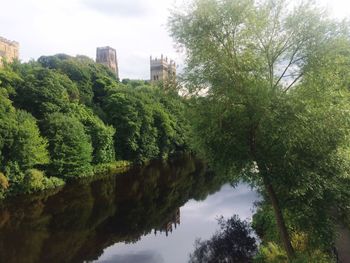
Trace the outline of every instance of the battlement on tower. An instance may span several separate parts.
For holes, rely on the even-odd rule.
[[[11,46],[19,48],[17,47],[19,47],[19,43],[15,41],[12,41],[0,36],[0,42],[4,43]]]
[[[175,80],[176,76],[176,65],[175,61],[161,55],[160,59],[156,57],[154,58],[150,57],[150,74],[151,82],[162,81],[171,80]]]

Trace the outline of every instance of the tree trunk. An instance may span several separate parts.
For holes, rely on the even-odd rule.
[[[267,176],[263,176],[264,185],[267,191],[274,210],[277,225],[282,242],[287,254],[289,260],[293,259],[295,255],[287,229],[285,223],[282,212],[281,210],[274,190],[273,187],[266,177]]]
[[[294,250],[292,246],[290,238],[286,227],[282,212],[279,205],[277,197],[272,185],[269,180],[266,174],[268,171],[264,170],[262,165],[261,167],[257,161],[258,168],[262,176],[263,182],[266,189],[274,210],[275,216],[280,237],[287,254],[289,260],[291,261],[295,256]],[[252,155],[255,160],[257,160],[256,149],[256,131],[258,127],[258,123],[250,129],[249,138],[250,150]]]

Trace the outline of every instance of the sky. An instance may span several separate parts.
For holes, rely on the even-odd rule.
[[[120,78],[149,79],[149,56],[158,57],[162,54],[177,61],[181,70],[183,58],[181,54],[177,52],[174,44],[168,32],[166,25],[169,14],[169,9],[179,4],[180,0],[10,0],[0,0],[1,13],[0,18],[0,36],[20,42],[20,60],[25,62],[31,59],[36,59],[43,55],[53,55],[59,53],[64,53],[74,56],[78,54],[88,56],[94,59],[96,55],[96,47],[105,46],[110,46],[116,49],[117,53]],[[332,16],[340,18],[350,17],[350,0],[315,0],[321,4],[329,8]]]

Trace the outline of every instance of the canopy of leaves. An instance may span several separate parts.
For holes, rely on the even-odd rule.
[[[93,164],[109,163],[115,161],[114,141],[113,137],[115,133],[115,129],[111,126],[106,125],[99,117],[94,114],[92,110],[81,104],[71,104],[68,113],[74,116],[84,125],[86,133],[90,136],[93,149]]]
[[[107,98],[103,106],[108,118],[108,122],[114,126],[117,130],[115,138],[117,156],[122,159],[144,161],[149,159],[161,157],[162,158],[177,151],[182,151],[186,149],[186,132],[188,128],[188,124],[184,116],[184,105],[178,97],[165,94],[155,89],[144,88],[134,89],[123,88],[121,87],[113,90]]]
[[[44,135],[48,138],[49,146],[48,148],[51,156],[50,169],[49,167],[50,174],[55,175],[62,178],[81,177],[91,174],[92,149],[90,138],[85,132],[84,127],[77,118],[64,115],[60,113],[54,113],[47,116],[44,127]]]
[[[44,56],[35,61],[24,63],[15,62],[0,69],[0,170],[13,186],[18,185],[18,192],[32,192],[61,183],[55,179],[47,183],[45,174],[57,176],[64,179],[69,179],[91,174],[92,166],[110,165],[118,159],[126,159],[133,162],[142,162],[155,158],[166,158],[167,156],[186,149],[186,133],[188,129],[188,123],[184,117],[185,105],[182,99],[175,93],[169,94],[145,81],[126,80],[123,84],[118,82],[108,68],[84,56],[73,57],[62,54],[52,56]]]
[[[20,186],[23,182],[23,176],[22,171],[33,168],[39,165],[47,164],[49,161],[49,155],[47,149],[47,140],[41,136],[36,120],[31,114],[22,110],[17,110],[12,106],[12,102],[7,98],[5,90],[0,87],[0,167],[0,171],[4,172],[9,181],[10,188],[8,190],[13,192],[20,191]]]
[[[350,42],[349,25],[344,22],[339,23],[330,19],[314,5],[307,2],[289,8],[287,1],[217,0],[199,0],[192,2],[184,8],[173,12],[169,24],[172,35],[180,47],[186,49],[186,62],[185,79],[192,97],[193,114],[191,118],[194,128],[191,135],[193,147],[207,159],[211,161],[212,166],[223,172],[232,174],[236,180],[245,180],[256,186],[264,193],[264,180],[272,185],[278,198],[281,208],[293,214],[293,226],[309,232],[315,242],[329,245],[332,241],[332,222],[335,216],[327,212],[334,209],[345,210],[350,199],[346,189],[349,184],[349,135],[350,129],[349,76]]]
[[[52,56],[43,56],[38,59],[38,62],[44,67],[49,69],[53,69],[65,75],[76,84],[79,91],[79,100],[83,103],[91,106],[94,98],[94,94],[96,83],[100,83],[101,79],[108,78],[115,82],[115,75],[106,67],[100,64],[95,63],[94,61],[87,57],[83,56],[71,57],[67,55],[63,54]]]

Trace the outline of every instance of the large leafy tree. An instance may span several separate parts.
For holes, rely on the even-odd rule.
[[[6,90],[0,87],[0,172],[4,172],[10,182],[11,190],[17,191],[19,186],[23,183],[23,177],[26,170],[49,163],[49,155],[47,149],[47,140],[42,137],[39,131],[35,118],[30,114],[22,110],[17,110],[12,106],[12,102],[8,99]]]
[[[157,132],[156,128],[152,124],[153,120],[152,115],[152,109],[149,102],[140,99],[129,92],[119,91],[121,92],[116,92],[109,97],[105,106],[105,111],[108,112],[109,117],[109,121],[117,130],[115,138],[116,148],[116,152],[119,158],[130,160],[144,161],[158,156],[159,152],[156,142]]]
[[[50,174],[68,179],[70,178],[81,177],[92,174],[91,164],[92,160],[92,152],[91,139],[85,132],[83,124],[75,117],[70,117],[60,113],[54,113],[47,116],[44,127],[44,135],[48,138],[49,146],[48,148],[51,156],[50,169],[49,168]]]
[[[104,99],[103,108],[107,116],[108,122],[116,128],[115,141],[115,147],[118,158],[137,161],[144,161],[160,157],[164,158],[177,151],[185,150],[186,146],[185,140],[187,128],[187,121],[184,116],[184,104],[182,100],[179,96],[169,96],[156,88],[141,87],[131,89],[123,87],[116,88],[109,91],[109,95]]]
[[[72,81],[76,84],[80,94],[79,98],[82,103],[92,106],[93,102],[97,102],[100,93],[103,86],[106,82],[116,82],[115,76],[108,68],[100,64],[96,63],[91,59],[87,57],[83,56],[72,57],[64,54],[59,54],[54,56],[43,56],[38,59],[38,61],[43,67],[56,70],[65,75]]]
[[[115,129],[111,126],[105,125],[102,120],[95,115],[92,110],[81,104],[71,104],[68,110],[69,114],[77,118],[83,124],[85,128],[85,132],[90,136],[93,149],[93,164],[105,163],[109,163],[115,161],[115,155],[114,142],[113,138],[115,134]]]
[[[26,110],[33,114],[37,118],[42,119],[47,114],[61,111],[66,108],[70,101],[75,99],[79,94],[75,85],[67,76],[41,67],[34,63],[21,66],[20,68],[23,81],[16,86],[16,95],[14,99],[15,106]]]
[[[294,252],[283,214],[286,210],[299,212],[296,217],[302,221],[303,215],[321,215],[326,217],[331,215],[320,210],[327,211],[339,201],[340,185],[345,183],[349,171],[346,166],[349,126],[349,115],[348,90],[349,77],[346,67],[349,56],[349,30],[346,24],[332,21],[321,11],[309,3],[305,3],[289,8],[286,1],[282,0],[273,1],[233,0],[196,0],[182,10],[172,12],[169,24],[172,35],[180,47],[185,48],[187,67],[185,73],[189,91],[202,96],[193,100],[194,113],[192,117],[194,145],[218,169],[236,175],[236,179],[244,179],[261,189],[268,197],[272,204],[281,240],[289,258],[294,258]]]

